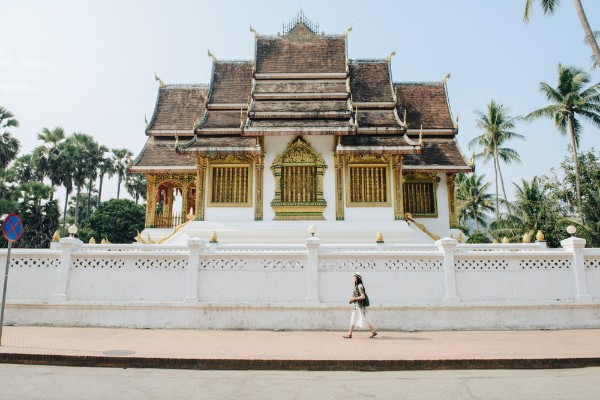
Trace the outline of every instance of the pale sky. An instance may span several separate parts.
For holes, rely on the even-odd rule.
[[[448,87],[452,112],[460,117],[459,141],[465,153],[471,155],[466,144],[479,133],[474,126],[475,110],[484,110],[491,98],[511,108],[511,115],[523,115],[548,104],[538,88],[541,81],[556,85],[558,63],[590,69],[591,52],[584,42],[584,35],[571,2],[564,0],[555,15],[547,18],[537,7],[528,25],[523,24],[522,17],[525,0],[493,0],[297,1],[183,1],[72,0],[64,1],[2,0],[0,4],[0,104],[15,114],[21,125],[12,132],[22,141],[23,154],[37,145],[36,134],[44,127],[63,126],[68,133],[79,131],[93,135],[101,143],[111,147],[127,147],[137,155],[146,141],[144,115],[151,119],[158,90],[155,73],[166,83],[209,83],[211,66],[207,48],[220,59],[253,59],[254,37],[249,31],[249,23],[261,34],[275,34],[301,10],[326,33],[340,34],[353,24],[349,39],[349,58],[385,58],[393,49],[397,50],[392,63],[393,81],[439,81],[451,71]],[[510,143],[520,154],[524,164],[504,167],[509,198],[513,192],[512,181],[548,173],[551,167],[557,167],[567,154],[568,137],[561,137],[548,120],[518,126],[515,131],[527,137],[526,141]],[[600,131],[586,123],[580,149],[600,148]],[[583,0],[592,29],[600,31],[600,0]],[[117,195],[115,180],[104,186],[103,200]],[[476,170],[492,180],[493,166],[478,164]],[[600,71],[592,74],[593,84],[600,80]]]

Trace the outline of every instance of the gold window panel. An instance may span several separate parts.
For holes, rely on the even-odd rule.
[[[436,194],[440,179],[433,173],[406,173],[403,186],[404,212],[412,214],[413,216],[426,217],[438,217],[437,198]]]
[[[389,194],[388,175],[388,164],[349,164],[346,169],[347,197],[347,206],[366,206],[373,207],[390,205]]]
[[[317,167],[314,165],[301,165],[297,166],[282,166],[281,171],[281,196],[282,202],[303,203],[312,203],[317,201]]]
[[[250,166],[249,164],[233,164],[227,165],[215,164],[211,164],[209,170],[209,200],[208,205],[215,207],[248,207],[252,205],[251,199],[252,177]]]

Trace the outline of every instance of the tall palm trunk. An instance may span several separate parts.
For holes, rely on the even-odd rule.
[[[90,208],[90,204],[92,185],[92,180],[90,179],[88,183],[88,188],[86,204],[86,212],[85,216],[86,220],[89,216]]]
[[[98,198],[98,205],[100,205],[101,201],[102,188],[103,184],[103,179],[104,173],[100,173],[99,180]]]
[[[479,231],[479,227],[477,217],[476,207],[474,205],[472,206],[474,219],[475,225],[475,231]]]
[[[78,223],[78,211],[80,192],[80,186],[78,186],[77,189],[76,195],[75,214],[75,223],[73,224],[77,225]]]
[[[66,191],[65,202],[63,216],[63,221],[62,228],[63,234],[65,233],[66,219],[67,210],[68,198],[70,192],[67,188]]]
[[[121,181],[122,179],[120,173],[118,176],[118,184],[117,199],[119,199],[120,193],[120,189]]]
[[[499,199],[498,184],[498,170],[499,164],[498,166],[497,150],[497,146],[494,139],[494,166],[495,180],[494,178],[495,184],[495,201],[496,209],[495,211],[496,215],[496,219],[499,219]]]
[[[578,208],[578,212],[580,216],[582,223],[585,223],[583,215],[580,187],[580,182],[578,168],[578,163],[577,146],[575,138],[575,131],[573,119],[572,115],[568,115],[568,120],[570,128],[571,140],[573,154],[574,168],[576,184],[576,191]]]
[[[498,175],[499,177],[505,203],[506,209],[508,214],[510,215],[511,213],[510,205],[507,199],[507,197],[504,183],[503,178],[501,171],[501,168],[499,162],[498,163]]]
[[[590,26],[585,13],[582,5],[581,0],[574,0],[574,5],[579,19],[583,29],[585,33],[586,39],[592,49],[594,56],[597,65],[600,66],[600,48],[596,40],[593,32]]]

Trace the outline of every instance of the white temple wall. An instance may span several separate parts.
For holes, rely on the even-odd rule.
[[[205,210],[205,221],[213,222],[226,221],[241,221],[239,222],[254,221],[254,207],[215,207],[207,206]],[[254,205],[254,195],[252,203]]]
[[[566,239],[561,249],[547,250],[542,245],[462,245],[451,239],[444,239],[431,246],[397,245],[321,245],[316,237],[305,245],[279,247],[271,245],[230,247],[191,239],[188,246],[168,247],[157,245],[84,245],[75,239],[63,238],[60,250],[13,249],[8,282],[6,324],[89,326],[165,327],[217,329],[346,329],[352,307],[347,303],[352,291],[352,273],[361,271],[371,302],[370,315],[380,329],[451,329],[600,328],[600,249],[583,249],[584,241],[577,238]],[[0,254],[0,265],[5,263],[6,253],[4,249]]]

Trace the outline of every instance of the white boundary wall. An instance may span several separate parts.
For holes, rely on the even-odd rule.
[[[231,245],[207,244],[199,239],[189,239],[188,246],[118,245],[83,245],[78,239],[62,238],[59,250],[12,250],[5,320],[7,324],[42,325],[197,328],[211,329],[347,329],[352,306],[347,303],[353,288],[352,273],[361,271],[371,302],[369,315],[379,329],[465,329],[600,328],[600,249],[584,249],[585,241],[578,238],[566,239],[560,249],[548,250],[543,244],[519,245],[462,245],[447,237],[431,245],[326,245],[316,238],[308,238],[303,245]],[[5,266],[6,254],[4,249],[0,254],[0,265]]]

